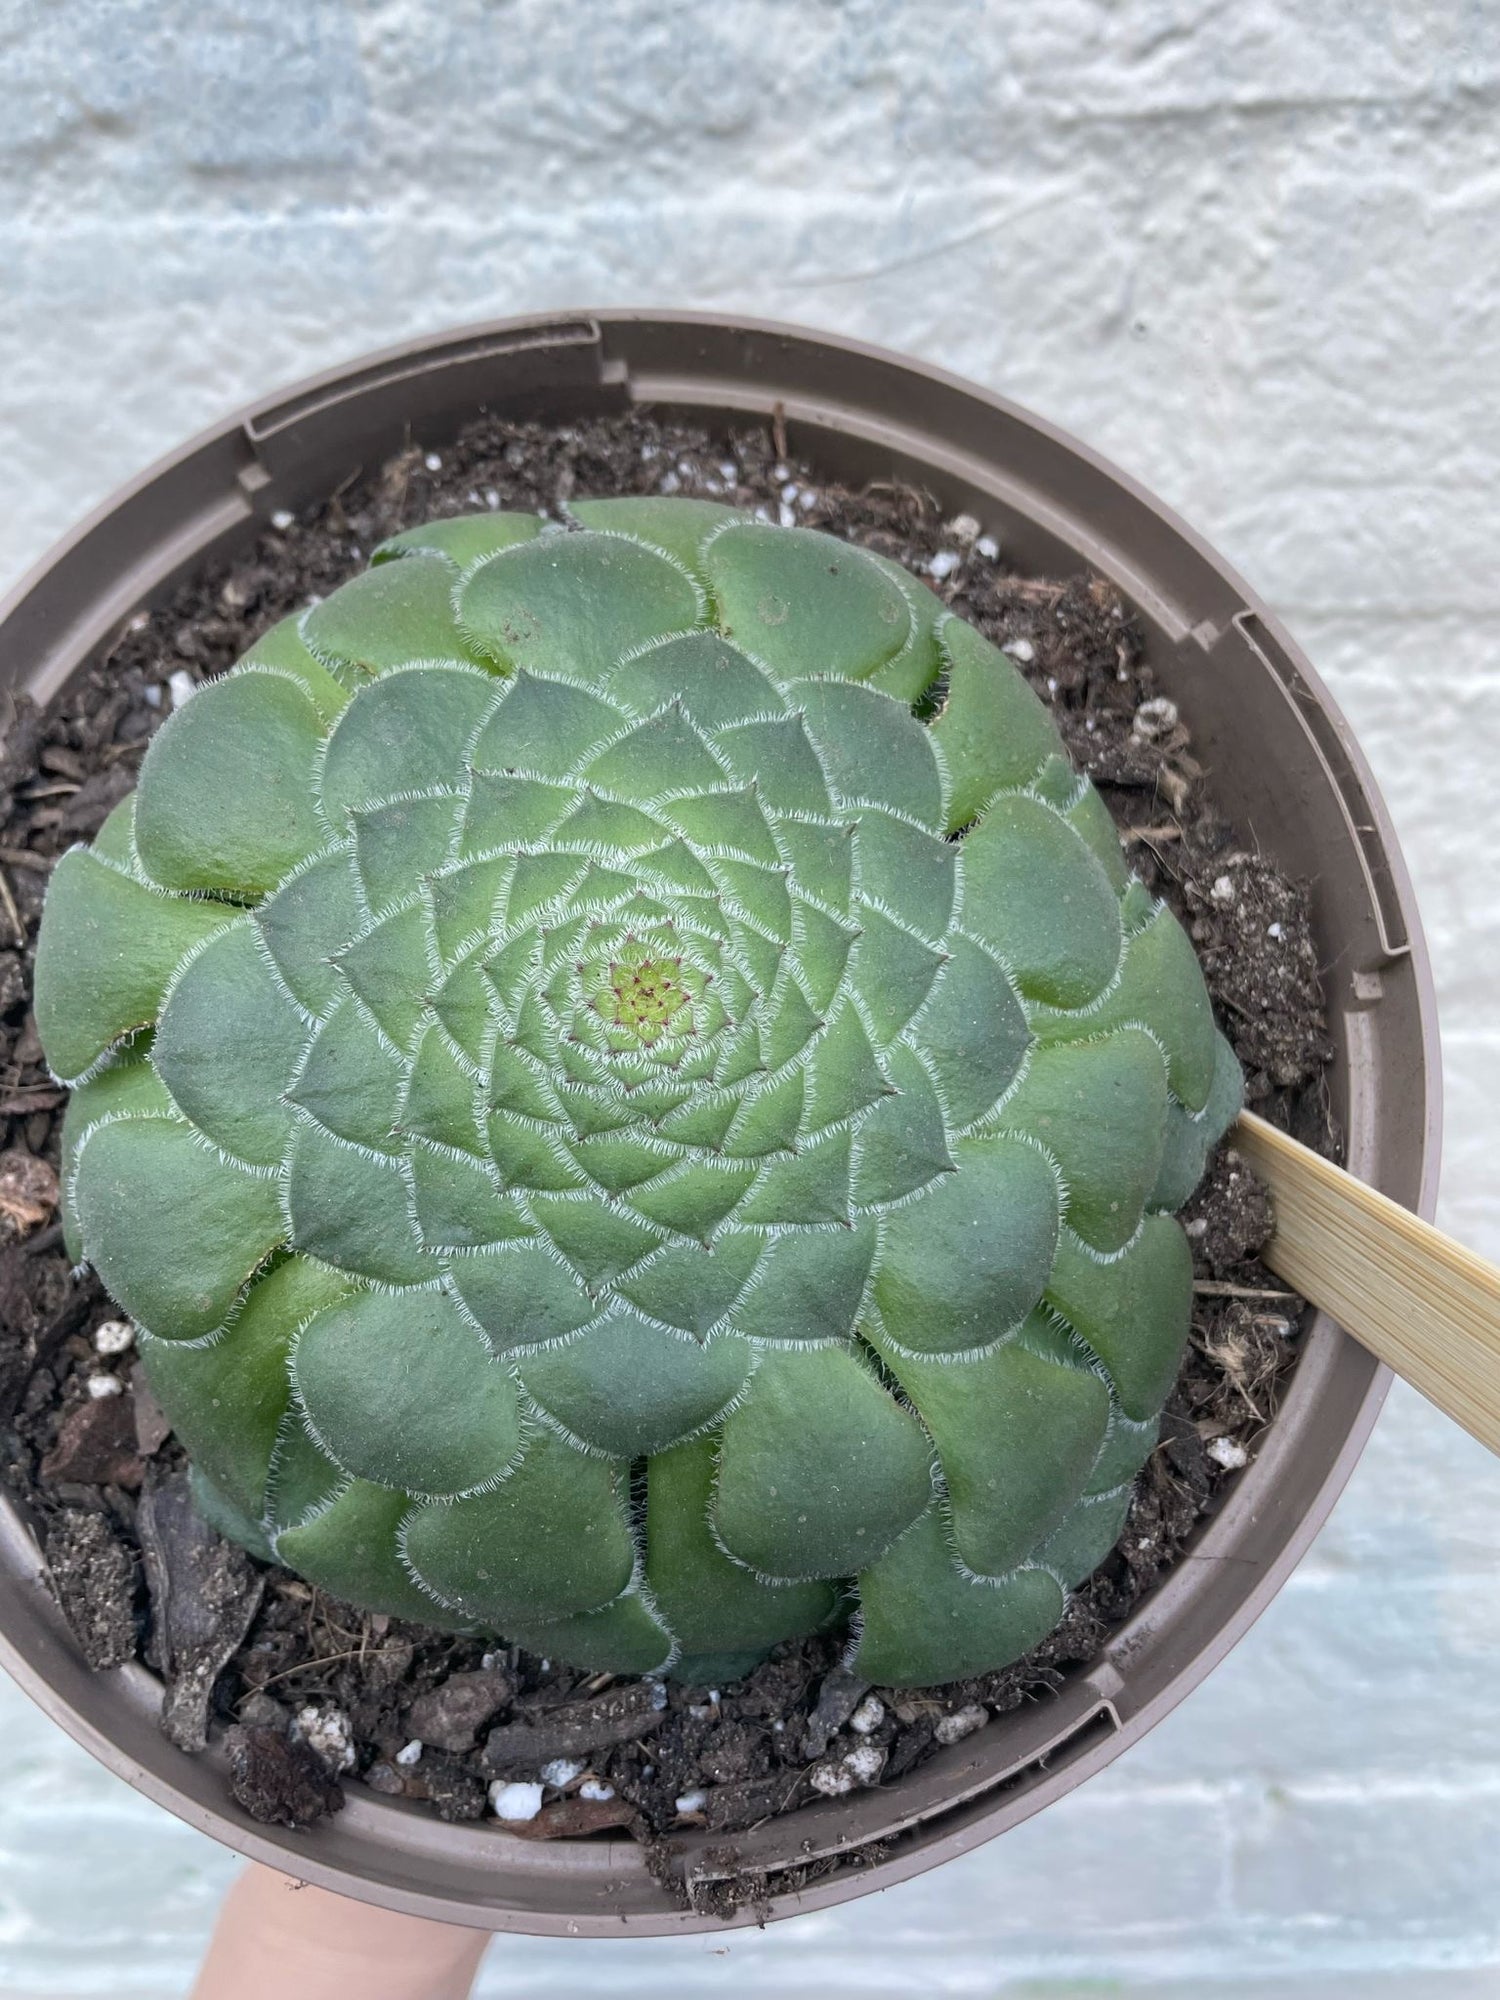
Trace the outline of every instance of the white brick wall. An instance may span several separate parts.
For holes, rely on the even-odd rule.
[[[487,314],[589,303],[695,304],[800,319],[881,340],[964,371],[1072,427],[1156,486],[1237,562],[1291,621],[1360,732],[1398,822],[1436,956],[1450,1081],[1444,1219],[1478,1248],[1500,1257],[1500,1193],[1490,1108],[1500,1101],[1500,900],[1493,857],[1500,736],[1500,16],[1483,0],[1113,0],[593,0],[305,0],[0,0],[0,584],[123,476],[231,404],[374,344]],[[1500,1990],[1500,1758],[1491,1731],[1499,1640],[1500,1469],[1406,1393],[1397,1393],[1334,1523],[1261,1626],[1187,1706],[1101,1780],[999,1844],[872,1904],[723,1943],[570,1947],[526,1939],[496,1947],[482,1990],[684,1995],[1197,1993],[1269,2000],[1466,2000]],[[125,1790],[6,1692],[0,1820],[0,1995],[180,1994],[230,1862]]]

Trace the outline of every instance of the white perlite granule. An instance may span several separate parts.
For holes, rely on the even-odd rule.
[[[299,1710],[293,1720],[291,1731],[293,1737],[307,1744],[332,1772],[339,1773],[351,1770],[357,1761],[348,1714],[333,1706],[323,1707],[309,1703]]]
[[[503,1821],[522,1822],[534,1819],[542,1809],[543,1785],[536,1782],[511,1782],[496,1780],[489,1786],[489,1800],[494,1816]]]
[[[1226,1470],[1242,1470],[1249,1462],[1249,1455],[1243,1446],[1226,1436],[1219,1436],[1208,1441],[1205,1448],[1208,1456]]]
[[[809,1776],[809,1782],[813,1790],[827,1797],[844,1796],[856,1789],[871,1786],[877,1782],[885,1766],[887,1752],[880,1746],[866,1743],[857,1746],[836,1760],[830,1759],[815,1766]]]
[[[560,1789],[565,1787],[581,1776],[586,1767],[583,1760],[561,1757],[557,1757],[542,1766],[539,1774],[545,1785]]]
[[[1139,738],[1146,741],[1161,740],[1177,727],[1180,713],[1176,704],[1167,697],[1155,697],[1142,703],[1133,717],[1132,731]]]
[[[988,1711],[980,1704],[971,1704],[953,1713],[940,1717],[934,1725],[934,1738],[938,1743],[946,1746],[960,1741],[984,1726],[988,1719]]]

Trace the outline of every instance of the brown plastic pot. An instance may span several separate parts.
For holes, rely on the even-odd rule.
[[[48,699],[142,606],[203,560],[226,556],[256,535],[274,509],[300,507],[412,437],[440,446],[480,409],[558,422],[641,403],[713,422],[783,413],[791,449],[844,482],[901,474],[986,523],[1020,566],[1054,574],[1089,568],[1111,578],[1138,612],[1161,687],[1179,703],[1222,806],[1289,874],[1311,880],[1336,1054],[1329,1085],[1354,1173],[1428,1217],[1435,1202],[1439,1123],[1438,1052],[1430,974],[1407,877],[1377,791],[1345,724],[1300,652],[1243,582],[1151,495],[1054,427],[958,379],[867,347],[790,328],[685,315],[613,312],[496,323],[391,350],[316,379],[225,422],[149,470],[67,538],[0,608],[0,685]],[[1312,1541],[1359,1456],[1388,1387],[1389,1374],[1323,1315],[1317,1315],[1271,1431],[1186,1559],[1057,1695],[998,1720],[889,1788],[819,1804],[735,1838],[739,1866],[767,1871],[771,1915],[821,1908],[906,1879],[1007,1830],[1100,1770],[1179,1702],[1245,1633]],[[618,1936],[712,1929],[717,1919],[675,1908],[629,1841],[528,1843],[487,1824],[451,1826],[352,1784],[345,1812],[302,1834],[263,1827],[232,1805],[218,1758],[184,1756],[157,1729],[160,1685],[142,1665],[92,1675],[52,1603],[30,1526],[8,1502],[0,1506],[0,1660],[47,1712],[107,1766],[182,1818],[246,1854],[341,1892],[421,1915],[500,1930]],[[724,1871],[708,1835],[684,1840],[688,1879],[705,1884]],[[777,1873],[831,1857],[847,1861],[804,1887],[777,1886]]]

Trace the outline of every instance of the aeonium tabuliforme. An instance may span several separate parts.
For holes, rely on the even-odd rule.
[[[134,793],[54,874],[37,958],[36,1017],[53,1070],[74,1085],[64,1145],[69,1238],[137,1322],[150,1381],[195,1464],[201,1504],[223,1530],[357,1605],[503,1636],[584,1668],[725,1677],[785,1639],[848,1622],[856,1671],[877,1682],[928,1684],[1008,1663],[1040,1639],[1117,1536],[1188,1332],[1191,1260],[1174,1216],[1238,1103],[1240,1080],[1182,928],[1127,872],[1107,813],[1010,660],[891,563],[828,538],[682,499],[578,503],[572,532],[505,512],[434,522],[382,545],[366,572],[270,633],[162,725]]]

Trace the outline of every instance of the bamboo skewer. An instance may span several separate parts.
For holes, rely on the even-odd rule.
[[[1234,1143],[1241,1156],[1270,1188],[1277,1215],[1276,1232],[1261,1256],[1267,1265],[1492,1451],[1500,1453],[1500,1270],[1258,1117],[1246,1111],[1239,1117]]]

